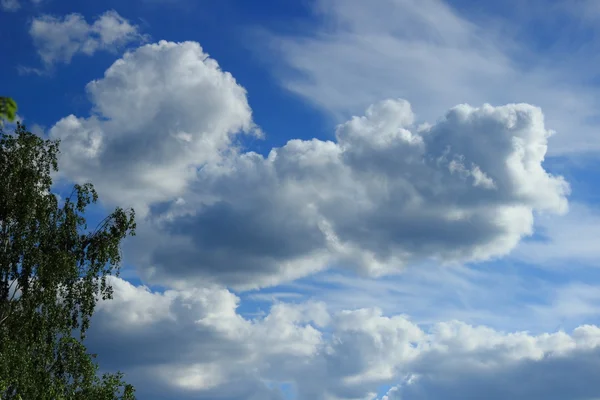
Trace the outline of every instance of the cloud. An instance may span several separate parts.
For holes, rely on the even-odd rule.
[[[217,160],[221,152],[230,148],[236,133],[255,130],[245,91],[229,73],[222,71],[216,61],[210,58],[196,42],[175,43],[162,41],[156,44],[146,45],[127,53],[107,70],[103,78],[89,83],[86,89],[93,106],[92,115],[86,118],[71,115],[60,120],[49,131],[50,137],[61,140],[60,170],[67,178],[77,182],[92,181],[108,203],[134,207],[143,216],[150,204],[175,199],[183,193],[190,182],[196,179],[196,169],[208,162]]]
[[[137,287],[115,277],[111,281],[115,290],[114,300],[100,304],[94,322],[94,331],[89,334],[90,345],[94,348],[103,347],[100,355],[103,368],[116,368],[130,372],[131,376],[143,379],[144,398],[152,393],[159,399],[161,394],[183,398],[214,398],[217,393],[224,398],[282,398],[264,386],[255,369],[265,367],[267,362],[277,362],[284,355],[288,362],[315,354],[322,335],[313,325],[328,323],[328,315],[321,304],[282,305],[274,306],[269,315],[259,321],[247,320],[236,312],[240,300],[226,289],[211,287],[181,291],[169,290],[163,293],[152,292],[145,287]]]
[[[0,10],[10,12],[15,12],[19,10],[22,6],[20,1],[18,0],[0,0]],[[33,5],[37,5],[43,2],[45,0],[30,0]]]
[[[558,217],[552,217],[548,215],[541,216],[536,222],[537,237],[522,243],[516,248],[511,258],[532,264],[554,269],[564,267],[564,265],[597,266],[600,255],[600,250],[597,245],[597,239],[600,235],[600,214],[598,209],[592,205],[578,202],[573,204],[568,214]]]
[[[535,332],[553,330],[560,326],[570,330],[582,323],[581,314],[567,321],[553,313],[554,291],[558,288],[533,275],[532,269],[522,265],[515,266],[503,260],[501,265],[496,264],[473,267],[429,265],[425,268],[410,268],[397,276],[368,279],[332,271],[322,273],[276,288],[281,299],[313,299],[325,302],[331,311],[365,307],[369,308],[378,307],[387,315],[403,313],[411,315],[414,322],[427,325],[446,319],[455,319],[471,324],[484,324],[496,329],[523,329]],[[244,299],[268,301],[268,292],[259,297],[252,293],[243,295]],[[537,309],[534,304],[547,306]],[[592,309],[591,303],[586,309]]]
[[[232,155],[200,169],[194,181],[180,199],[154,207],[139,232],[137,249],[132,251],[136,265],[142,266],[146,279],[177,286],[211,281],[234,286],[241,289],[272,285],[307,275],[331,266],[339,266],[375,276],[397,272],[407,265],[418,265],[430,262],[446,264],[485,260],[506,254],[524,237],[532,233],[534,212],[566,212],[569,186],[561,177],[548,174],[542,167],[549,132],[544,128],[542,111],[527,104],[473,107],[462,105],[453,108],[433,125],[416,127],[410,105],[404,100],[387,100],[371,106],[363,117],[355,117],[336,128],[336,141],[291,140],[281,148],[273,149],[267,157],[250,152]]]
[[[584,280],[579,273],[574,281],[559,285],[552,288],[551,300],[542,305],[528,305],[534,312],[538,318],[552,319],[556,321],[560,321],[560,327],[576,321],[598,321],[598,311],[600,308],[600,293],[597,282],[590,279]]]
[[[0,7],[3,11],[12,12],[19,10],[21,7],[21,5],[18,0],[0,0]]]
[[[458,324],[442,328],[453,330],[448,341],[416,363],[414,378],[411,382],[400,386],[398,391],[400,397],[390,397],[420,400],[443,398],[451,400],[469,398],[506,399],[530,399],[534,398],[583,400],[596,398],[599,388],[587,384],[593,380],[593,372],[600,364],[600,357],[598,336],[600,329],[596,326],[587,325],[578,327],[569,335],[563,332],[532,337],[524,333],[509,334],[498,337],[497,333]],[[486,341],[486,345],[480,346],[476,340]],[[468,345],[464,341],[468,336],[471,340]]]
[[[523,332],[500,332],[484,326],[473,326],[457,321],[439,322],[427,327],[417,325],[404,315],[385,316],[377,308],[348,310],[330,313],[324,303],[275,304],[264,318],[246,319],[237,309],[240,300],[228,290],[216,287],[159,293],[113,278],[116,299],[100,304],[89,337],[91,351],[98,352],[103,369],[122,369],[137,387],[141,398],[157,399],[161,396],[201,399],[217,398],[228,399],[281,399],[286,398],[276,389],[282,385],[292,385],[298,400],[353,399],[373,398],[381,385],[396,385],[387,397],[394,400],[394,392],[407,399],[468,398],[587,400],[599,391],[597,380],[592,378],[599,365],[600,327],[582,325],[570,333],[560,332],[534,335]]]
[[[597,52],[581,39],[589,34],[569,31],[568,52],[562,51],[560,38],[543,54],[533,48],[539,41],[527,41],[529,33],[518,29],[529,24],[535,16],[546,15],[551,7],[543,1],[541,14],[533,11],[519,2],[514,7],[521,9],[531,20],[515,22],[501,19],[497,14],[478,21],[470,20],[442,0],[385,0],[369,3],[358,0],[317,0],[313,9],[318,24],[297,35],[282,35],[264,31],[259,35],[262,51],[266,42],[278,57],[273,67],[283,87],[299,95],[341,121],[382,98],[399,96],[411,100],[423,120],[431,120],[448,108],[459,103],[480,104],[486,102],[493,104],[524,102],[541,106],[548,115],[548,125],[562,134],[551,140],[550,154],[559,154],[600,150],[595,136],[598,104],[595,86],[589,84],[596,72],[586,69],[591,52]],[[568,27],[581,26],[579,18],[553,8],[553,15],[560,15],[560,25],[550,27],[548,32],[564,32]]]
[[[65,16],[61,18],[48,15],[34,18],[31,24],[29,32],[39,55],[48,69],[57,63],[70,63],[73,56],[80,53],[90,56],[99,51],[114,51],[129,43],[144,40],[144,36],[140,34],[137,26],[133,25],[126,19],[122,17],[115,11],[108,11],[101,15],[91,24],[87,23],[82,15],[74,13]]]
[[[126,257],[151,282],[183,287],[207,281],[244,289],[274,285],[336,266],[375,276],[398,272],[406,265],[465,263],[486,260],[509,253],[523,237],[533,233],[534,212],[565,213],[569,186],[562,177],[548,174],[542,166],[551,132],[546,129],[541,109],[527,104],[511,104],[500,107],[457,105],[432,124],[417,125],[410,103],[396,98],[375,103],[361,116],[356,116],[336,127],[336,141],[290,139],[282,148],[273,148],[267,157],[240,149],[235,140],[235,134],[257,132],[244,89],[194,42],[176,43],[161,41],[127,53],[107,70],[103,78],[89,83],[86,88],[93,106],[91,117],[67,116],[49,130],[50,137],[61,140],[60,170],[63,178],[78,182],[93,181],[107,205],[134,206],[141,216],[137,240],[127,247]]]

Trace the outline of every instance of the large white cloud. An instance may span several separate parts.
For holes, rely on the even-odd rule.
[[[525,104],[474,107],[459,104],[432,125],[417,125],[409,102],[392,98],[369,106],[364,116],[356,116],[336,128],[336,141],[290,139],[284,147],[272,149],[267,157],[237,149],[234,134],[256,131],[244,89],[194,42],[176,43],[161,41],[125,54],[108,69],[103,78],[89,83],[87,88],[94,110],[88,119],[72,115],[60,120],[50,130],[50,136],[62,140],[60,168],[64,177],[79,182],[91,180],[108,203],[135,207],[141,216],[138,239],[126,251],[130,261],[143,270],[143,276],[154,282],[188,286],[207,281],[245,288],[271,285],[339,265],[372,275],[395,273],[406,265],[479,261],[507,254],[524,237],[532,233],[535,212],[563,213],[567,208],[568,185],[562,177],[549,175],[542,166],[551,132],[545,126],[541,109]]]
[[[427,328],[414,324],[406,315],[385,316],[377,309],[348,310],[330,314],[322,303],[276,304],[265,316],[252,319],[242,316],[237,309],[240,300],[228,291],[218,287],[159,293],[114,278],[115,300],[100,304],[89,338],[92,351],[98,351],[102,368],[124,370],[143,398],[248,399],[284,399],[275,388],[282,384],[293,385],[297,400],[354,399],[373,399],[380,385],[398,385],[387,398],[401,394],[403,399],[482,398],[526,400],[533,398],[552,400],[587,400],[600,390],[599,381],[593,378],[600,364],[600,328],[589,325],[580,326],[571,333],[531,334],[524,332],[507,333],[454,321],[436,323]]]
[[[132,24],[115,11],[107,11],[101,15],[91,24],[87,23],[82,15],[75,13],[69,14],[61,18],[48,15],[43,15],[33,19],[29,31],[39,55],[47,67],[57,63],[69,63],[75,54],[80,53],[91,55],[100,50],[113,51],[126,44],[144,39],[137,26]]]
[[[217,62],[208,56],[196,42],[175,43],[162,41],[156,44],[146,45],[127,53],[107,70],[103,78],[89,83],[86,88],[93,106],[92,116],[85,118],[71,115],[60,120],[50,129],[50,137],[61,140],[60,170],[63,175],[74,181],[81,182],[91,180],[108,202],[135,207],[142,216],[150,204],[175,198],[185,190],[187,184],[195,178],[197,168],[208,162],[218,160],[220,152],[229,148],[236,133],[253,129],[252,118],[245,91],[230,74],[221,70]]]
[[[281,148],[273,149],[267,157],[252,153],[236,154],[202,168],[188,191],[177,200],[156,207],[140,231],[136,261],[146,268],[146,278],[175,285],[210,281],[228,284],[241,288],[269,285],[306,275],[332,265],[341,265],[373,275],[395,272],[408,264],[419,264],[431,261],[445,263],[479,261],[506,254],[525,236],[532,234],[534,212],[565,212],[567,207],[568,184],[561,178],[547,173],[542,166],[548,135],[540,109],[526,104],[474,108],[464,105],[455,107],[433,125],[416,127],[410,105],[404,100],[387,100],[371,106],[363,117],[356,117],[337,127],[336,142],[316,140],[291,140]]]

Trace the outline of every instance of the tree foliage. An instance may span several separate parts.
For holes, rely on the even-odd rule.
[[[2,126],[4,120],[11,122],[15,121],[17,109],[17,105],[13,98],[0,96],[0,126]]]
[[[88,229],[84,215],[86,208],[97,200],[97,195],[91,184],[75,185],[70,196],[62,200],[51,192],[52,179],[51,174],[57,170],[58,142],[43,139],[27,131],[23,125],[18,124],[14,133],[7,133],[0,128],[0,400],[23,399],[98,399],[134,399],[133,387],[124,383],[121,374],[98,376],[98,366],[83,344],[96,303],[100,299],[106,300],[112,298],[112,289],[106,277],[112,274],[118,274],[121,260],[120,243],[126,236],[134,234],[135,226],[133,210],[116,209],[94,229]]]

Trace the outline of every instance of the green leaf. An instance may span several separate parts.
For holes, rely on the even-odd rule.
[[[4,97],[0,96],[0,125],[5,118],[7,121],[11,122],[15,121],[17,109],[17,104],[12,98],[8,97]]]

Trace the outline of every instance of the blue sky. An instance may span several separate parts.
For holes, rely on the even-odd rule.
[[[114,278],[115,299],[99,305],[88,343],[104,370],[122,370],[143,399],[239,399],[406,400],[484,398],[591,400],[600,393],[594,374],[600,363],[600,216],[598,180],[598,61],[600,5],[589,0],[479,2],[463,0],[287,0],[241,1],[148,0],[116,1],[0,0],[0,83],[4,94],[17,99],[20,118],[38,135],[61,140],[60,173],[54,178],[58,195],[74,183],[93,182],[103,201],[87,215],[93,221],[115,206],[136,208],[139,234],[124,244],[125,267],[121,278]]]

